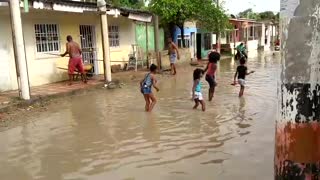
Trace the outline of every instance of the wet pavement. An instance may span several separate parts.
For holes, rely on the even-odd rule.
[[[275,122],[277,111],[277,80],[279,76],[279,57],[258,55],[258,57],[249,59],[248,68],[257,72],[252,75],[248,76],[246,89],[244,98],[238,98],[239,87],[231,86],[237,63],[232,60],[224,60],[220,62],[217,78],[218,85],[213,103],[207,102],[207,112],[197,111],[192,110],[193,103],[191,99],[192,73],[193,67],[180,68],[178,76],[161,78],[159,82],[161,90],[157,95],[159,101],[153,113],[144,113],[144,101],[136,84],[128,84],[124,88],[115,90],[99,90],[63,99],[47,107],[49,111],[37,113],[27,118],[29,123],[24,125],[0,132],[0,180],[145,180],[268,180],[273,179],[274,135]],[[204,93],[206,98],[207,86],[205,82]]]

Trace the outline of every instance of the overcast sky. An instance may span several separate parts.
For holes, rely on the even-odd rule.
[[[280,10],[280,0],[224,0],[225,4],[224,3],[225,8],[228,12],[229,13],[233,14],[237,14],[249,8],[251,8],[256,12],[270,11],[279,12]]]

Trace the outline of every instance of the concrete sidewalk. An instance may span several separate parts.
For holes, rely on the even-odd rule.
[[[76,91],[92,88],[96,87],[100,84],[102,86],[104,82],[103,80],[103,76],[97,76],[90,79],[87,84],[84,84],[84,83],[80,81],[75,81],[70,87],[66,81],[39,86],[33,87],[31,89],[31,100],[29,101],[24,101],[19,98],[19,94],[18,90],[10,91],[8,91],[0,93],[0,112],[4,112],[11,106],[18,106],[24,104],[32,104],[33,102],[34,101],[45,98],[66,95],[71,94]]]
[[[19,98],[19,94],[18,90],[2,92],[0,94],[0,113],[4,113],[8,111],[11,107],[25,107],[46,99],[66,96],[67,95],[71,95],[81,91],[86,90],[93,89],[99,87],[104,87],[104,79],[103,75],[99,75],[89,79],[87,85],[80,81],[73,82],[73,85],[69,86],[67,81],[59,82],[35,87],[31,87],[31,100],[25,101]],[[139,81],[143,77],[147,70],[140,70],[136,72],[132,71],[125,71],[112,74],[113,80],[117,88],[117,84],[124,83],[129,83],[133,81]]]

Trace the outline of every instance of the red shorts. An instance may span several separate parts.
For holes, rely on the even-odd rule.
[[[68,72],[70,75],[74,74],[74,72],[77,68],[78,72],[83,73],[84,73],[84,68],[82,60],[82,58],[80,57],[76,58],[70,58],[68,68]]]

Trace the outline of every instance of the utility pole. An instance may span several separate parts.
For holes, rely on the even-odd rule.
[[[154,15],[154,30],[155,46],[155,50],[157,62],[158,68],[161,69],[161,58],[160,54],[159,41],[159,23],[158,16],[156,15]]]
[[[108,23],[107,19],[107,15],[106,10],[107,12],[106,4],[105,0],[97,0],[97,7],[99,8],[101,21],[102,38],[103,48],[103,53],[104,71],[104,79],[106,83],[110,83],[112,81],[111,72],[110,54],[109,45]]]
[[[25,100],[29,100],[30,99],[30,95],[29,80],[27,69],[26,54],[24,44],[24,42],[22,24],[20,8],[20,0],[10,0],[9,2],[11,19],[12,31],[15,58],[17,69],[18,83],[21,92],[20,96]]]
[[[149,61],[149,49],[148,44],[149,44],[148,29],[148,22],[145,23],[146,27],[146,55],[147,63],[147,67],[148,69],[150,64]]]
[[[220,30],[221,32],[220,28],[219,31],[218,30],[216,40],[217,52],[219,52],[220,54],[221,50],[221,34]],[[220,0],[217,0],[217,7],[219,10],[220,6]]]
[[[279,91],[279,106],[278,117],[276,125],[275,152],[275,180],[315,180],[319,179],[320,165],[320,73],[320,61],[319,57],[320,53],[320,34],[319,30],[320,26],[317,22],[320,18],[318,11],[320,5],[320,1],[302,0],[298,1],[294,0],[281,1],[281,41],[282,51],[281,55],[282,59],[282,70]]]

